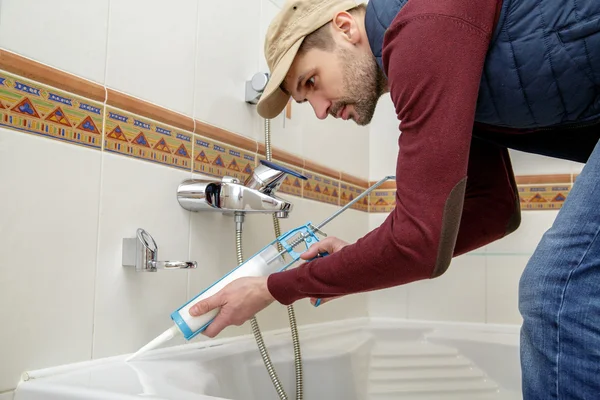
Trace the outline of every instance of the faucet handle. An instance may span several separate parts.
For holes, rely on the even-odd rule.
[[[137,238],[123,238],[122,266],[135,267],[136,272],[155,272],[159,269],[163,269],[167,270],[174,269],[196,269],[198,264],[194,261],[157,261],[158,247],[151,235],[141,228],[137,230]]]
[[[272,195],[279,187],[287,174],[291,175],[303,180],[307,180],[307,178],[293,170],[269,161],[264,160],[260,160],[261,165],[256,168],[251,176],[247,178],[244,184],[248,188],[257,190],[268,195]]]

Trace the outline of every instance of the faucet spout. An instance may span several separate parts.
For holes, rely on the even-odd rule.
[[[192,179],[184,181],[179,187],[177,193],[177,199],[182,207],[191,211],[220,211],[226,213],[238,212],[253,213],[273,213],[279,218],[287,218],[292,208],[291,203],[275,195],[287,175],[291,175],[303,180],[308,179],[297,172],[271,162],[261,160],[261,164],[255,169],[253,173],[243,184],[238,180],[230,177],[216,178],[207,176],[199,179]]]

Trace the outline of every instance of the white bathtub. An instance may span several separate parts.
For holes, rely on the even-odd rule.
[[[462,399],[521,399],[518,345],[518,327],[484,325],[428,323],[375,319],[359,319],[300,327],[301,347],[303,359],[304,399],[313,400]],[[278,399],[252,336],[210,340],[152,351],[138,361],[124,362],[126,355],[24,373],[23,380],[16,390],[14,400],[131,399],[142,396],[157,399],[228,399],[261,400]],[[271,358],[289,399],[295,399],[295,383],[292,347],[288,328],[280,331],[263,333]]]

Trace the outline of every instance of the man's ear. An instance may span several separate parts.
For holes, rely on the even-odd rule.
[[[352,44],[357,44],[360,40],[360,34],[357,22],[351,14],[345,11],[337,13],[332,20],[332,27],[335,33],[341,34],[343,39],[346,40]]]

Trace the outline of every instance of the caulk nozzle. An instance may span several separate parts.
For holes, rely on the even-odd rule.
[[[173,326],[165,331],[160,335],[141,348],[135,353],[124,360],[127,362],[138,356],[159,346],[165,343],[175,337],[180,331],[176,325]]]

